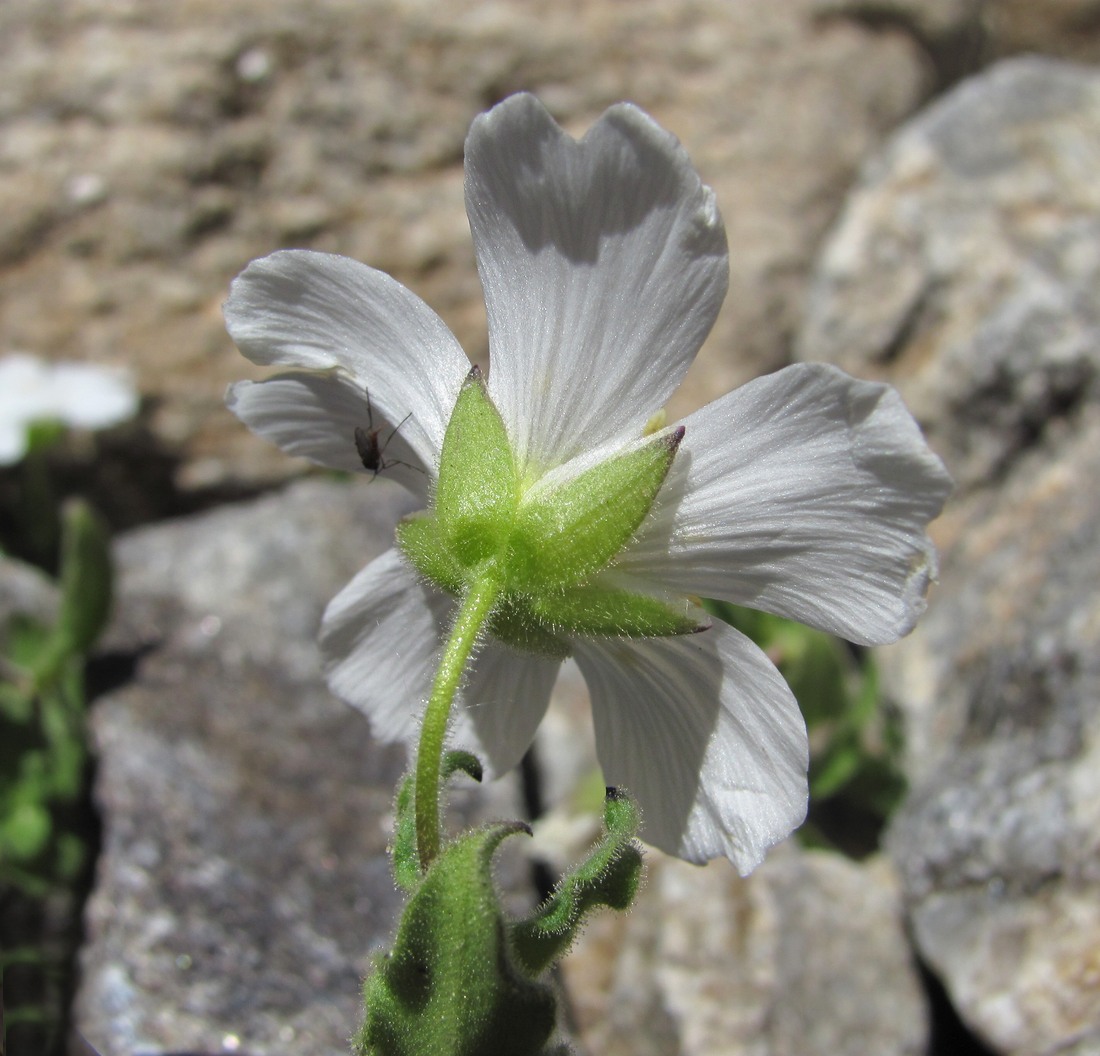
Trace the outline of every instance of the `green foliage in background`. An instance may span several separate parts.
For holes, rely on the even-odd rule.
[[[805,842],[817,845],[841,844],[843,851],[852,849],[835,829],[846,820],[876,831],[893,814],[907,787],[899,765],[902,746],[902,733],[898,716],[883,706],[872,655],[820,631],[766,613],[721,602],[706,601],[705,608],[753,640],[767,653],[792,688],[806,720],[810,742],[810,814],[800,834]]]
[[[57,823],[59,814],[78,802],[83,795],[87,760],[83,671],[87,655],[106,622],[111,601],[111,573],[107,532],[100,518],[85,504],[75,500],[63,509],[59,605],[56,623],[47,627],[21,614],[14,615],[4,630],[0,688],[0,883],[12,884],[33,895],[45,895],[53,885],[70,883],[83,865],[85,850],[78,836]]]
[[[3,1031],[13,1045],[44,1053],[59,1051],[63,1042],[64,1004],[73,936],[43,934],[49,920],[76,920],[74,894],[88,862],[85,809],[89,760],[85,726],[86,706],[84,675],[88,654],[105,626],[111,605],[112,581],[108,534],[103,522],[86,503],[72,499],[57,516],[56,506],[41,528],[44,536],[60,537],[57,613],[49,625],[17,612],[0,629],[0,894],[15,913],[0,935],[0,970],[8,999]]]

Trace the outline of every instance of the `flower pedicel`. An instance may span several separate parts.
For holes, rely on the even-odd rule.
[[[341,471],[384,471],[419,497],[425,510],[399,526],[396,546],[367,566],[327,607],[320,636],[332,690],[365,713],[384,740],[414,740],[444,640],[457,620],[472,620],[463,660],[477,649],[451,717],[448,738],[500,773],[517,764],[543,716],[562,660],[574,656],[590,689],[599,758],[608,785],[625,786],[640,803],[646,840],[696,863],[725,854],[745,874],[803,819],[806,803],[807,732],[791,692],[767,657],[746,637],[697,608],[699,595],[760,608],[868,645],[889,642],[908,632],[921,612],[936,558],[924,530],[950,492],[949,477],[892,388],[851,378],[833,366],[795,365],[755,380],[668,427],[657,427],[661,412],[712,326],[728,285],[728,252],[719,210],[677,141],[631,104],[611,107],[579,142],[566,135],[532,96],[517,94],[475,120],[466,143],[466,201],[488,310],[490,369],[483,379],[432,309],[388,276],[344,257],[305,251],[282,251],[253,263],[235,280],[225,311],[229,332],[248,359],[288,371],[230,387],[228,404],[249,427],[292,453]]]

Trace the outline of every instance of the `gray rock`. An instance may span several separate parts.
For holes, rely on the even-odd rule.
[[[904,875],[918,948],[947,983],[962,1013],[999,1052],[1024,1055],[1100,1051],[1100,992],[1096,974],[1100,932],[1100,622],[1093,585],[1100,580],[1100,543],[1095,492],[1083,483],[1100,475],[1100,406],[1077,415],[1074,431],[1055,446],[1022,460],[1000,491],[963,502],[953,515],[955,539],[945,555],[937,597],[916,633],[891,656],[892,684],[910,714],[916,791],[897,819],[888,844]]]
[[[1100,1003],[1096,955],[1100,939],[1100,620],[1094,585],[1100,580],[1100,511],[1094,482],[1100,475],[1100,199],[1091,163],[1100,133],[1100,73],[1039,58],[1008,62],[965,84],[903,129],[868,168],[822,256],[800,345],[801,356],[836,361],[857,373],[882,376],[898,385],[961,486],[934,532],[941,550],[941,580],[924,619],[909,640],[882,652],[887,684],[907,712],[908,769],[915,789],[890,832],[889,848],[901,871],[919,952],[944,980],[963,1017],[996,1051],[1018,1055],[1100,1052]]]
[[[58,602],[57,585],[38,569],[4,554],[0,554],[0,649],[4,648],[6,641],[6,629],[12,617],[18,614],[29,617],[48,626],[56,617]]]
[[[1100,73],[1051,60],[1033,58],[1009,61],[965,84],[904,128],[866,168],[823,252],[811,283],[799,358],[831,360],[857,373],[886,376],[903,387],[904,395],[964,490],[1005,472],[1014,458],[1095,394],[1100,316],[1094,292],[1100,279],[1100,197],[1088,159],[1100,129]]]
[[[649,856],[649,881],[630,916],[595,920],[565,963],[565,975],[573,996],[581,1036],[589,1051],[609,1056],[922,1056],[928,1043],[925,998],[904,935],[901,893],[893,868],[882,859],[860,865],[831,854],[803,851],[792,842],[777,850],[753,875],[742,881],[726,863],[713,863],[702,869],[655,854]]]
[[[398,490],[381,480],[355,486],[313,481],[249,504],[134,532],[117,545],[119,613],[109,645],[143,650],[134,682],[94,704],[93,723],[99,761],[96,790],[105,830],[96,890],[89,905],[77,1026],[104,1056],[239,1049],[250,1054],[347,1053],[346,1040],[360,1019],[359,983],[373,953],[388,944],[400,905],[384,850],[390,833],[393,789],[404,767],[403,751],[374,741],[364,718],[329,696],[319,677],[315,635],[323,605],[358,568],[383,548],[402,499]],[[497,787],[492,812],[515,814],[513,785]],[[522,886],[515,869],[505,881]]]

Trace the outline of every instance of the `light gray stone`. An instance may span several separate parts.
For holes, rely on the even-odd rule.
[[[857,373],[885,376],[897,383],[963,490],[1004,473],[1014,458],[1073,412],[1096,388],[1100,314],[1094,292],[1100,279],[1100,189],[1093,177],[1094,145],[1100,133],[1100,72],[1035,57],[1007,62],[963,85],[903,129],[869,165],[828,240],[812,280],[798,349],[800,358],[831,360]]]
[[[0,650],[4,647],[9,622],[14,615],[27,616],[48,626],[55,619],[58,605],[58,593],[56,584],[40,570],[4,554],[0,554]]]
[[[997,1050],[1017,1056],[1100,1051],[1100,991],[1096,950],[1100,945],[1100,696],[1100,615],[1092,586],[1100,575],[1100,545],[1095,492],[1083,483],[1100,475],[1100,408],[1092,404],[1058,446],[1023,459],[999,493],[977,495],[957,508],[937,598],[916,633],[889,656],[890,682],[910,715],[910,755],[917,789],[894,823],[888,845],[903,871],[919,950],[946,982],[963,1015]]]
[[[630,916],[595,920],[565,963],[565,975],[573,998],[581,1038],[590,1052],[608,1056],[858,1056],[922,1056],[929,1038],[924,994],[905,940],[900,888],[892,866],[882,858],[861,865],[831,854],[802,851],[792,842],[779,849],[749,878],[741,880],[727,863],[713,863],[702,869],[656,854],[648,855],[649,881]]]

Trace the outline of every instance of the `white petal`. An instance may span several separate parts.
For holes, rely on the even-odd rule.
[[[635,435],[675,389],[713,323],[728,284],[728,256],[724,230],[711,190],[703,185],[678,141],[635,107],[624,103],[608,110],[579,143],[564,133],[532,95],[517,95],[474,120],[466,144],[466,199],[488,311],[491,361],[490,389],[521,457],[545,469],[612,439]]]
[[[422,431],[412,430],[410,421],[395,429],[373,414],[373,405],[368,406],[361,390],[339,372],[322,373],[288,373],[260,382],[239,382],[228,387],[226,405],[254,432],[278,445],[284,451],[336,470],[367,473],[356,444],[356,429],[377,430],[385,475],[401,483],[426,500],[430,483],[436,473],[435,456]],[[416,442],[421,450],[415,450],[410,442]]]
[[[106,428],[134,417],[139,409],[139,396],[130,373],[122,369],[88,363],[64,362],[54,364],[51,379],[58,417],[68,425],[91,430]]]
[[[341,372],[353,386],[369,396],[376,423],[392,428],[412,412],[401,432],[417,452],[439,454],[445,427],[470,364],[452,334],[434,312],[416,296],[387,275],[345,257],[292,249],[254,261],[234,281],[224,310],[228,332],[244,354],[258,364]]]
[[[935,575],[935,554],[924,528],[940,511],[952,485],[945,468],[927,446],[915,422],[892,387],[854,379],[830,365],[795,365],[747,384],[685,419],[686,433],[655,510],[620,563],[624,571],[648,577],[671,589],[762,609],[816,626],[861,644],[882,644],[908,633],[923,610],[926,588]]]
[[[726,855],[744,876],[760,863],[767,849],[784,838],[802,822],[806,812],[808,751],[805,725],[791,691],[772,664],[752,642],[725,624],[718,623],[700,634],[670,638],[575,643],[575,655],[591,692],[598,753],[607,785],[622,786],[638,800],[643,812],[642,836],[661,849],[695,863]]]
[[[105,428],[133,417],[139,408],[139,396],[128,372],[119,368],[83,362],[46,362],[24,353],[15,353],[0,360],[0,421],[22,425],[36,422],[56,420],[67,426],[92,430]]]
[[[368,715],[374,735],[383,741],[413,741],[434,675],[441,642],[440,618],[434,608],[440,604],[429,588],[421,584],[394,548],[370,563],[331,601],[324,614],[319,638],[328,685],[334,694]]]
[[[462,706],[455,710],[449,738],[451,744],[467,748],[480,758],[489,777],[501,775],[517,765],[532,742],[537,728],[545,714],[561,662],[519,652],[490,640],[485,643],[476,654],[469,679],[460,696]]]

